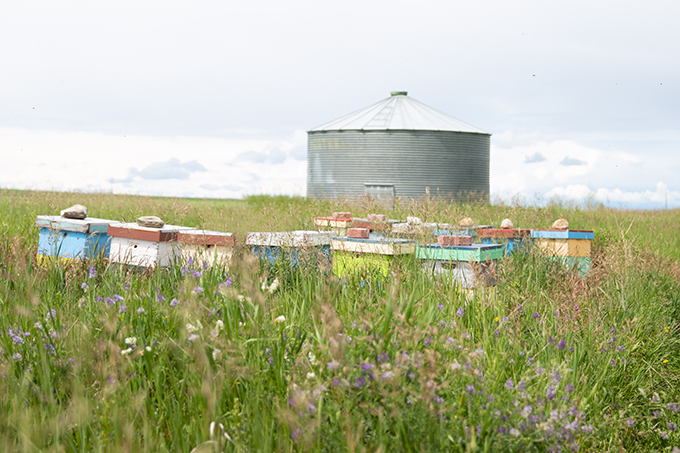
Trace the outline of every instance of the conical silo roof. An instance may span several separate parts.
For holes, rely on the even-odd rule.
[[[468,133],[489,134],[484,131],[428,106],[412,98],[407,96],[407,92],[392,92],[391,96],[375,104],[342,117],[312,129],[308,132],[348,130],[412,130],[435,131],[466,132]]]

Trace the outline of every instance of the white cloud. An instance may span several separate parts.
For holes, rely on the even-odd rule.
[[[261,193],[303,195],[306,181],[306,162],[288,154],[299,145],[301,135],[298,131],[289,139],[276,140],[203,138],[199,137],[180,137],[116,136],[94,133],[81,133],[0,128],[0,154],[7,157],[0,168],[0,180],[5,188],[23,189],[99,191],[154,195],[229,198]],[[260,162],[236,159],[246,151],[269,157]]]
[[[518,197],[531,202],[545,202],[551,199],[570,200],[577,201],[594,200],[611,206],[637,208],[647,207],[654,208],[680,206],[680,191],[669,188],[663,180],[675,182],[649,155],[645,160],[630,153],[587,146],[572,140],[546,140],[536,133],[526,133],[507,131],[500,135],[500,140],[492,140],[491,159],[491,187],[492,197],[510,203]]]

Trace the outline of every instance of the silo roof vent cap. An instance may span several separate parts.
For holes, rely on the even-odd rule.
[[[393,91],[392,93],[391,91],[391,96],[407,96],[408,92],[406,91]]]

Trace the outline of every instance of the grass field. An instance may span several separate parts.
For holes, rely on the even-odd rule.
[[[400,204],[388,213],[368,204],[257,196],[239,200],[210,200],[1,190],[0,203],[0,451],[48,451],[244,451],[671,451],[680,444],[680,348],[678,322],[680,315],[680,211],[634,211],[555,204],[544,207],[498,206],[473,203],[452,205],[435,199]],[[425,221],[454,223],[471,216],[477,224],[498,224],[506,216],[521,228],[548,228],[556,218],[568,218],[572,229],[595,229],[592,272],[584,280],[535,253],[509,256],[500,263],[498,286],[469,293],[425,276],[414,259],[404,259],[387,279],[341,281],[319,270],[264,269],[242,245],[247,231],[282,231],[313,228],[313,216],[348,210],[358,216],[380,211],[395,219],[416,215]],[[171,268],[140,272],[98,260],[70,266],[56,261],[41,268],[35,264],[38,234],[34,216],[54,213],[77,202],[87,206],[92,217],[131,221],[142,215],[159,215],[166,223],[235,232],[238,261],[228,270],[181,262]]]

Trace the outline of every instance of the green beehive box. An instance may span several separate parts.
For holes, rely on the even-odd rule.
[[[473,244],[469,246],[441,246],[436,243],[416,246],[416,257],[420,259],[450,261],[480,262],[485,261],[499,259],[503,257],[503,246],[499,244]]]

